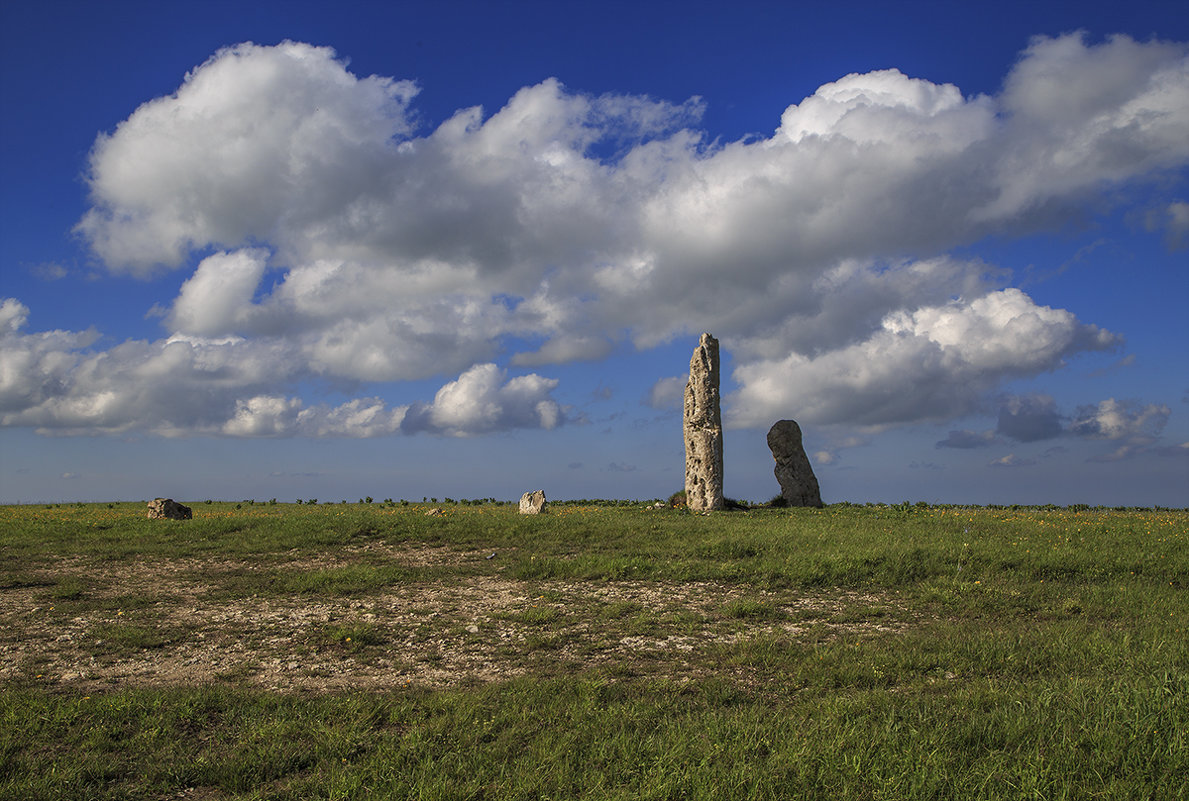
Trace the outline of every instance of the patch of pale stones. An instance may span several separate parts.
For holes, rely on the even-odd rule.
[[[161,687],[235,681],[280,691],[382,690],[408,686],[441,687],[549,672],[564,664],[577,669],[619,665],[631,669],[644,658],[651,673],[681,679],[709,673],[721,648],[757,637],[799,637],[811,627],[825,626],[835,634],[874,634],[907,624],[828,623],[837,613],[863,606],[892,604],[891,599],[841,592],[805,597],[702,582],[525,582],[488,575],[400,586],[361,598],[256,597],[221,600],[201,575],[260,569],[249,562],[185,559],[115,565],[90,564],[76,558],[46,568],[46,579],[74,575],[94,584],[89,598],[143,596],[158,602],[126,610],[92,609],[65,617],[41,587],[17,587],[0,590],[0,683],[31,681],[88,691],[135,686]],[[375,543],[342,550],[341,555],[295,558],[283,567],[311,570],[347,564],[361,556],[393,558],[410,565],[459,564],[488,557],[484,552],[459,552],[444,548]],[[104,646],[103,637],[119,625],[140,627],[161,634],[159,646],[132,651]],[[791,613],[778,621],[739,621],[723,615],[724,606],[748,598]],[[617,602],[653,614],[647,633],[635,633],[625,619],[600,618],[597,611]],[[370,631],[380,644],[358,648],[343,640],[342,631]],[[534,624],[531,609],[554,609],[549,625]],[[664,619],[684,612],[680,626]]]

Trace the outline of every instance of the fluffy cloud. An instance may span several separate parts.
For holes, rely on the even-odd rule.
[[[876,329],[856,343],[809,357],[795,352],[782,359],[757,361],[736,368],[742,388],[731,395],[731,421],[738,426],[755,426],[780,417],[782,410],[797,410],[798,419],[816,423],[852,423],[876,428],[908,420],[945,420],[971,412],[988,390],[1007,377],[1054,369],[1068,356],[1081,351],[1111,347],[1117,338],[1097,328],[1079,323],[1070,312],[1037,306],[1020,290],[1006,289],[967,301],[888,313]]]
[[[403,420],[402,428],[408,432],[429,431],[455,436],[463,436],[515,428],[538,428],[551,429],[563,422],[563,409],[549,394],[559,382],[533,374],[506,380],[506,372],[493,364],[482,364],[474,367],[440,389],[431,404],[416,404],[409,408]]]
[[[78,351],[91,345],[100,337],[96,331],[70,332],[58,330],[25,335],[21,331],[28,319],[29,308],[15,299],[7,298],[0,305],[0,422],[9,425],[19,425],[36,416],[36,410],[49,404],[57,406],[55,416],[67,421],[73,417],[77,407],[101,407],[106,395],[101,387],[88,397],[77,397],[67,404],[57,397],[58,388],[68,382],[76,372],[86,372]]]
[[[29,312],[22,304],[9,298],[0,304],[0,426],[33,426],[44,434],[116,433],[137,428],[165,436],[211,434],[240,437],[327,436],[366,437],[427,431],[459,436],[525,427],[553,428],[567,421],[563,409],[550,395],[559,382],[533,374],[508,378],[505,371],[491,364],[477,365],[440,389],[432,403],[390,407],[380,398],[356,398],[334,407],[323,404],[307,407],[300,398],[276,393],[276,387],[293,385],[311,374],[295,366],[304,364],[299,348],[281,339],[206,338],[179,334],[157,342],[129,341],[104,352],[91,350],[98,334],[57,331],[29,335],[20,332]]]
[[[1027,443],[1065,437],[1119,442],[1113,451],[1093,455],[1087,461],[1112,462],[1131,458],[1143,453],[1153,453],[1167,457],[1184,457],[1187,446],[1159,446],[1160,435],[1172,413],[1168,406],[1107,398],[1095,405],[1080,406],[1072,416],[1062,413],[1051,396],[1035,394],[1023,396],[1007,396],[1001,400],[997,430],[980,432],[953,430],[946,439],[937,443],[937,447],[966,449],[986,447],[1001,441],[1000,437]],[[990,462],[994,466],[1017,466],[1035,463],[1010,455]],[[1058,449],[1049,449],[1044,456],[1052,455]]]
[[[1066,202],[1099,183],[1119,181],[1158,168],[1183,164],[1189,155],[1189,140],[1175,132],[1189,124],[1189,64],[1184,43],[1139,43],[1125,36],[1114,36],[1101,46],[1087,47],[1079,34],[1054,38],[1037,37],[1007,79],[1001,103],[1008,117],[1008,130],[1015,152],[999,159],[996,200],[977,211],[979,216],[1009,214]]]
[[[5,336],[16,334],[25,324],[28,318],[29,308],[14,298],[6,298],[0,305],[0,335]]]
[[[1116,38],[1092,46],[1077,34],[1032,41],[996,96],[966,97],[959,88],[887,70],[844,76],[774,115],[772,136],[714,144],[695,128],[702,102],[574,93],[552,79],[522,89],[494,113],[464,108],[429,132],[418,129],[413,82],[356,75],[329,49],[295,43],[227,47],[190,73],[174,94],[147,102],[94,144],[88,169],[92,206],[77,227],[109,269],[147,277],[172,268],[191,272],[163,315],[167,339],[92,352],[89,334],[24,335],[0,374],[6,424],[75,430],[116,430],[134,424],[158,431],[216,431],[230,435],[375,435],[399,430],[467,434],[523,425],[551,427],[564,419],[546,377],[507,378],[497,362],[529,367],[605,358],[619,341],[647,348],[693,332],[713,330],[734,358],[736,391],[726,397],[732,425],[763,426],[778,418],[879,427],[970,414],[1005,380],[1053,370],[1079,353],[1115,347],[1120,339],[1062,310],[1039,305],[993,266],[945,255],[953,247],[1062,222],[1100,201],[1102,190],[1189,164],[1189,62],[1185,45]],[[430,378],[456,376],[432,402],[394,408],[362,399],[340,407],[307,406],[288,389],[298,380],[319,379],[333,386]],[[513,342],[534,342],[533,350],[507,353]]]
[[[213,243],[238,243],[250,238],[272,239],[285,228],[337,216],[386,170],[394,149],[393,138],[408,132],[407,105],[417,91],[412,83],[376,77],[357,79],[335,62],[332,50],[287,41],[273,48],[246,44],[222,50],[190,73],[175,94],[144,103],[110,135],[100,136],[91,153],[90,179],[93,207],[78,226],[110,268],[143,274],[181,264],[189,249]]]
[[[173,330],[180,333],[200,336],[217,335],[244,331],[250,324],[250,317],[253,311],[252,298],[267,266],[268,253],[261,250],[242,250],[231,254],[224,252],[213,255],[200,262],[192,276],[182,286],[167,320]]]
[[[1171,413],[1169,406],[1152,404],[1142,405],[1136,402],[1121,401],[1111,398],[1101,402],[1096,406],[1083,406],[1078,408],[1076,416],[1070,427],[1072,433],[1089,438],[1115,440],[1130,438],[1137,440],[1153,441],[1163,429]]]
[[[1171,414],[1169,407],[1161,404],[1145,404],[1135,401],[1119,401],[1111,397],[1094,405],[1079,406],[1072,416],[1062,413],[1051,396],[1039,394],[1021,396],[1007,396],[1001,400],[997,429],[979,434],[966,431],[952,431],[948,439],[938,445],[948,447],[977,447],[994,441],[997,434],[1019,442],[1034,442],[1066,436],[1073,436],[1090,439],[1119,440],[1126,439],[1143,444],[1152,443],[1159,437]]]
[[[300,399],[277,396],[256,396],[236,402],[235,414],[219,428],[219,433],[230,436],[247,437],[305,436],[312,437],[370,437],[388,435],[399,431],[408,408],[404,406],[391,409],[379,398],[355,399],[336,407],[321,405],[303,409]]]

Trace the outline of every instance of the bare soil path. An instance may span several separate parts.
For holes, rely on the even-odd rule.
[[[380,690],[411,685],[445,687],[531,674],[571,673],[596,667],[624,675],[649,674],[677,679],[743,670],[732,665],[732,647],[763,638],[810,642],[847,634],[859,636],[911,626],[911,616],[891,598],[841,591],[820,593],[770,592],[717,583],[528,581],[462,572],[451,579],[397,584],[349,598],[336,594],[237,594],[234,588],[257,571],[307,572],[389,561],[410,566],[465,566],[495,556],[436,547],[371,543],[314,557],[296,554],[288,561],[262,563],[195,559],[111,562],[74,558],[39,566],[32,581],[0,590],[0,683],[27,681],[88,691],[130,686],[160,687],[233,681],[280,691]]]

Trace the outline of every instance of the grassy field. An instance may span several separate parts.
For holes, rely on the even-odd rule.
[[[0,799],[284,799],[317,798],[506,799],[702,799],[1189,798],[1189,511],[1125,510],[836,505],[822,509],[757,509],[708,515],[603,503],[555,505],[542,517],[518,516],[513,505],[448,503],[433,517],[425,503],[195,503],[193,521],[148,521],[142,504],[0,506]]]

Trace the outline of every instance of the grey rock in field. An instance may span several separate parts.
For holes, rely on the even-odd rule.
[[[148,503],[147,518],[152,519],[190,520],[193,516],[191,508],[166,498],[158,498]]]
[[[536,490],[538,491],[527,492],[523,494],[519,502],[519,514],[538,514],[545,510],[546,502],[546,497],[543,490]]]
[[[803,446],[801,429],[794,420],[781,420],[774,424],[767,435],[767,442],[775,460],[774,474],[781,487],[781,494],[789,506],[806,507],[823,507],[819,484]]]
[[[720,407],[719,350],[718,341],[708,333],[703,333],[691,357],[689,378],[685,389],[683,428],[686,459],[685,470],[686,507],[695,512],[723,509],[723,455],[721,414]]]
[[[445,516],[445,512],[439,508],[435,507],[428,510],[425,514],[425,516]]]

